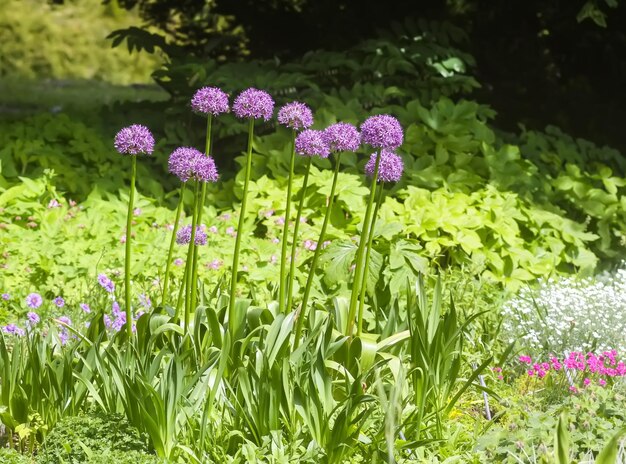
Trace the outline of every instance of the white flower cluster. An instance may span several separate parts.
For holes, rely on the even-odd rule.
[[[601,351],[615,349],[621,353],[626,353],[626,269],[622,268],[615,273],[601,276],[594,279],[565,278],[557,280],[551,279],[541,284],[537,290],[525,289],[504,305],[502,313],[504,318],[502,327],[505,335],[510,341],[517,340],[523,341],[528,347],[551,353],[564,353],[570,351]]]

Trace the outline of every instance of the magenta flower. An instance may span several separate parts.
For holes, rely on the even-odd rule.
[[[120,130],[115,137],[114,144],[117,151],[121,154],[135,155],[142,154],[152,154],[155,142],[153,136],[146,126],[135,124]]]
[[[283,125],[297,131],[309,128],[313,123],[313,116],[309,107],[305,104],[298,102],[292,102],[281,107],[278,113],[278,122]]]
[[[273,114],[274,102],[272,98],[267,92],[253,88],[249,88],[238,95],[233,104],[233,111],[238,118],[243,119],[249,119],[247,118],[270,120]]]
[[[324,139],[323,132],[321,131],[307,129],[302,132],[296,137],[295,144],[295,148],[297,153],[303,156],[319,156],[326,159],[330,154],[330,149]]]
[[[176,239],[176,243],[180,245],[188,244],[191,240],[191,234],[192,228],[190,224],[181,228],[177,233]],[[204,232],[204,227],[199,225],[200,226],[196,226],[196,231],[194,240],[196,245],[206,245],[207,241],[207,235],[205,231]]]
[[[348,151],[354,152],[354,151],[358,150],[361,144],[361,136],[356,127],[351,124],[340,122],[327,127],[323,132],[323,137],[331,152]]]
[[[30,293],[26,298],[26,302],[27,306],[33,309],[36,309],[40,307],[43,302],[42,296],[37,293]]]
[[[59,296],[53,300],[54,304],[58,307],[63,307],[65,306],[65,302],[63,298]]]
[[[389,115],[384,114],[370,117],[363,122],[361,126],[361,131],[364,142],[376,148],[391,149],[397,149],[403,142],[403,131],[401,126],[397,119]]]
[[[34,325],[40,322],[40,317],[37,313],[33,312],[28,312],[27,314],[27,318],[31,325]]]
[[[98,281],[101,286],[109,293],[113,293],[115,288],[115,284],[104,274],[99,274],[98,277]]]
[[[401,158],[396,154],[390,151],[384,149],[380,151],[380,158],[378,176],[378,182],[395,182],[399,181],[402,175],[404,166]],[[374,174],[376,159],[379,153],[372,153],[368,162],[365,167],[365,172],[367,176],[372,177]]]
[[[196,91],[196,92],[192,98],[191,103],[192,110],[197,113],[216,116],[229,111],[229,104],[228,95],[220,89],[216,87],[204,87]]]

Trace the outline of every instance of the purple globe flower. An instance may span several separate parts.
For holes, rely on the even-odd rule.
[[[297,131],[309,128],[313,123],[313,116],[309,107],[305,104],[298,102],[292,102],[282,106],[278,113],[278,122],[283,125]]]
[[[30,293],[26,298],[26,302],[27,306],[33,309],[36,309],[40,307],[43,302],[42,296],[37,293]]]
[[[98,277],[98,283],[109,293],[113,293],[115,288],[115,284],[104,274],[99,274]]]
[[[380,158],[378,176],[378,182],[398,182],[402,175],[404,166],[401,157],[390,151],[382,149],[380,153]],[[365,167],[366,176],[373,177],[374,173],[376,160],[378,153],[375,152],[371,154],[370,158]]]
[[[194,162],[194,176],[198,181],[203,182],[216,182],[219,176],[217,170],[215,163],[212,157],[200,154],[200,156],[196,156]]]
[[[375,148],[394,149],[398,148],[403,142],[403,131],[401,126],[397,119],[389,115],[384,114],[370,117],[363,122],[361,126],[361,131],[364,142]]]
[[[323,132],[323,137],[331,152],[349,151],[353,152],[359,149],[361,142],[361,136],[356,127],[351,124],[340,122],[327,127]]]
[[[30,324],[33,325],[34,325],[40,322],[40,317],[37,313],[33,312],[28,312],[27,314],[27,318]]]
[[[1,296],[1,297],[3,300],[8,301],[10,299],[10,295],[7,293],[3,293]]]
[[[195,160],[197,156],[202,156],[204,155],[195,148],[187,147],[181,147],[174,150],[171,154],[168,161],[168,167],[170,172],[178,177],[182,182],[186,182],[195,175]]]
[[[176,175],[182,182],[186,182],[191,179],[198,180],[204,182],[216,182],[219,176],[213,158],[206,156],[195,148],[187,147],[181,147],[173,151],[168,160],[168,166],[171,173]]]
[[[57,307],[63,307],[65,306],[65,302],[63,298],[59,296],[58,295],[53,301]]]
[[[220,89],[216,87],[204,87],[196,91],[196,92],[192,98],[191,103],[192,110],[198,113],[209,115],[210,114],[215,116],[229,111],[229,106],[228,95]]]
[[[189,244],[191,240],[191,224],[183,227],[177,232],[176,241],[177,244],[182,245]],[[196,226],[195,240],[195,244],[199,246],[206,245],[207,241],[207,235],[204,230],[204,226]]]
[[[243,119],[251,118],[256,119],[262,118],[267,121],[271,118],[273,114],[274,102],[272,98],[267,92],[253,88],[250,88],[240,93],[235,100],[233,106],[233,111],[238,118]]]
[[[150,154],[153,152],[155,143],[154,138],[149,129],[142,125],[135,124],[120,130],[115,137],[114,144],[117,151],[121,154],[135,155],[142,154]]]
[[[324,139],[324,135],[322,131],[312,130],[308,129],[303,131],[296,137],[295,144],[295,148],[297,153],[303,156],[319,156],[326,159],[330,154],[330,149]]]

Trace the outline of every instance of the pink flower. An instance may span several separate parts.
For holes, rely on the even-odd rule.
[[[534,370],[530,369],[527,372],[528,376],[534,376],[535,372]]]
[[[217,234],[218,232],[218,230],[216,226],[213,226],[209,227],[208,231],[214,234]]]
[[[606,381],[603,379],[599,379],[598,383],[599,385],[604,387],[606,385]]]
[[[578,393],[578,389],[574,386],[570,386],[569,389],[570,392],[574,393]]]
[[[587,386],[591,383],[591,380],[589,378],[585,378],[583,382],[584,385]]]
[[[518,358],[520,362],[525,363],[530,365],[532,362],[532,360],[530,356],[522,355]]]
[[[51,199],[47,206],[48,208],[49,209],[61,207],[61,204],[55,199]]]

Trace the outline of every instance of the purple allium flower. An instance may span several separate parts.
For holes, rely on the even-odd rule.
[[[3,300],[8,301],[10,299],[10,295],[7,293],[3,293],[1,296],[1,297]]]
[[[169,172],[175,175],[183,182],[186,182],[195,175],[195,160],[197,156],[202,156],[204,155],[195,148],[187,147],[181,147],[174,150],[171,154],[168,161]]]
[[[72,324],[71,319],[67,316],[62,316],[57,319],[59,323],[65,324],[66,325],[70,325]]]
[[[313,124],[313,116],[309,107],[305,104],[298,102],[292,102],[281,107],[278,113],[278,122],[283,125],[297,131],[300,131],[309,127]]]
[[[43,302],[42,296],[37,293],[30,293],[26,298],[26,302],[27,306],[33,309],[36,309],[40,307]]]
[[[256,119],[262,118],[267,121],[271,118],[273,114],[274,102],[272,98],[267,92],[253,88],[250,88],[240,93],[235,100],[233,106],[233,111],[238,118],[243,119],[251,118]]]
[[[390,151],[382,149],[380,153],[380,158],[378,176],[378,182],[398,182],[402,175],[404,166],[401,157]],[[372,177],[374,174],[376,160],[378,153],[375,152],[371,154],[370,158],[365,167],[365,172],[367,176]]]
[[[181,228],[177,233],[176,239],[176,243],[180,245],[188,244],[191,240],[191,236],[192,228],[190,224]],[[195,241],[194,239],[196,245],[206,245],[207,241],[207,235],[204,231],[202,225],[196,226]]]
[[[183,182],[187,182],[190,178],[204,182],[215,182],[218,178],[218,173],[214,161],[210,156],[206,156],[195,148],[185,147],[180,147],[172,152],[168,161],[168,166],[171,173],[176,175]]]
[[[198,181],[205,182],[216,182],[219,176],[217,170],[215,163],[212,157],[208,156],[201,155],[200,157],[196,157],[194,170],[195,177]]]
[[[9,324],[7,325],[2,327],[2,330],[4,333],[17,335],[18,336],[22,336],[25,334],[24,330],[20,328],[14,324]]]
[[[191,103],[192,110],[198,113],[217,116],[219,114],[224,113],[229,111],[229,106],[228,95],[220,89],[216,87],[204,87],[196,91],[196,92],[192,98]]]
[[[31,325],[34,325],[40,322],[40,317],[37,313],[33,312],[28,312],[27,314],[27,318]]]
[[[56,306],[61,308],[65,306],[65,301],[62,297],[58,296],[53,301]]]
[[[115,288],[115,284],[104,274],[99,274],[98,277],[98,281],[101,286],[109,293],[113,293]]]
[[[119,131],[115,137],[114,144],[117,151],[121,154],[135,155],[142,154],[152,154],[155,142],[153,136],[148,128],[142,125],[134,124]]]
[[[340,122],[327,127],[323,132],[323,137],[331,152],[349,151],[353,152],[359,149],[361,142],[361,136],[354,125],[347,123]]]
[[[84,303],[80,303],[79,306],[85,313],[90,313],[91,311],[90,306],[88,304]]]
[[[321,131],[307,129],[302,132],[296,137],[295,144],[296,152],[303,156],[319,156],[326,159],[330,154],[330,149],[324,139],[323,132]]]
[[[395,149],[402,145],[404,137],[402,127],[397,119],[389,115],[384,114],[369,117],[361,125],[361,131],[364,142],[376,148]]]

